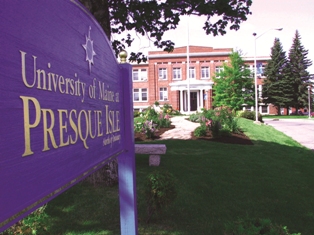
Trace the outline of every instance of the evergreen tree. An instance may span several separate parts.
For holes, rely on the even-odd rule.
[[[307,59],[308,52],[301,43],[301,37],[298,31],[296,31],[292,46],[291,47],[289,53],[289,76],[290,82],[292,86],[292,101],[290,105],[298,111],[300,107],[301,108],[305,108],[308,103],[308,91],[307,86],[313,84],[310,80],[310,75],[308,71],[307,72],[308,67],[312,65],[312,61],[309,59]]]
[[[224,106],[228,107],[233,110],[240,110],[245,103],[250,106],[254,104],[254,87],[252,75],[250,70],[241,57],[240,52],[233,52],[230,56],[230,64],[224,63],[223,70],[216,74],[213,78],[215,83],[213,89],[214,90],[213,105],[217,107],[220,106]]]
[[[112,47],[117,55],[123,48],[131,46],[133,39],[129,33],[131,31],[143,36],[147,36],[154,44],[157,48],[161,48],[170,53],[174,48],[174,43],[170,40],[164,40],[163,36],[165,32],[176,28],[180,21],[180,16],[185,15],[194,15],[206,17],[203,28],[206,34],[221,35],[225,35],[227,26],[232,30],[239,30],[241,22],[247,20],[247,15],[252,13],[248,10],[252,4],[252,0],[162,0],[164,1],[156,0],[78,0],[86,6],[101,25],[110,41],[113,34],[121,34],[125,32],[127,36],[120,40],[112,40]],[[132,52],[129,58],[130,61],[146,61],[146,57],[140,52],[136,53]]]
[[[286,56],[286,52],[283,51],[282,45],[279,39],[275,38],[273,46],[271,49],[271,59],[267,63],[265,69],[265,75],[266,77],[263,82],[262,93],[263,103],[270,104],[274,105],[277,109],[277,114],[280,115],[280,108],[289,106],[292,100],[292,87],[289,80],[287,79],[288,73],[288,61]]]

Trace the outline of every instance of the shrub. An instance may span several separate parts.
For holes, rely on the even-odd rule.
[[[216,116],[216,114],[215,110],[211,109],[207,110],[206,109],[202,109],[202,113],[206,119],[211,120]]]
[[[134,132],[141,132],[143,127],[143,122],[134,122]]]
[[[138,111],[134,111],[133,116],[134,117],[139,117],[140,116],[140,112]]]
[[[148,175],[146,179],[145,189],[145,193],[147,205],[148,217],[146,222],[148,223],[152,215],[157,212],[161,212],[163,208],[167,207],[169,205],[174,201],[177,196],[176,186],[175,188],[176,181],[173,175],[166,171],[155,171]]]
[[[255,111],[251,111],[245,110],[246,111],[241,111],[237,113],[238,117],[240,117],[255,121]],[[258,119],[261,123],[262,121],[262,116],[259,112],[258,114]]]
[[[148,107],[145,111],[143,116],[145,120],[152,120],[157,118],[158,120],[158,114],[155,109],[150,106],[151,107]]]
[[[155,120],[156,123],[158,128],[165,127],[170,127],[171,123],[170,119],[170,115],[169,114],[165,114],[161,112],[160,114],[159,112],[159,116],[157,120]]]
[[[297,233],[290,234],[286,226],[282,226],[280,225],[274,224],[268,219],[253,219],[247,218],[245,219],[240,219],[232,223],[225,225],[225,230],[224,235],[262,235],[260,234],[267,235],[301,235],[301,233]]]
[[[171,115],[177,115],[175,116],[181,115],[180,111],[179,110],[175,110],[173,109],[171,113]]]
[[[200,119],[200,122],[205,124],[212,133],[213,138],[216,138],[222,135],[228,135],[231,133],[235,133],[240,131],[239,128],[235,114],[229,109],[224,107],[220,107],[213,110],[209,110],[203,109],[202,111],[202,115]]]
[[[18,222],[2,233],[0,233],[0,234],[5,235],[16,235],[20,234],[24,235],[28,235],[45,234],[47,229],[45,225],[48,223],[48,216],[45,212],[45,209],[47,204],[43,205],[45,206],[40,207],[29,215]]]
[[[153,121],[146,120],[143,124],[142,129],[142,133],[146,135],[146,137],[150,139],[154,137],[154,133],[156,132],[156,127],[157,125],[153,123]]]
[[[204,116],[200,113],[194,113],[196,114],[192,114],[189,116],[189,120],[192,122],[200,122],[201,121],[201,117]]]
[[[167,103],[165,103],[162,108],[162,112],[165,113],[171,114],[171,113],[173,109],[171,105]]]
[[[194,135],[197,137],[206,136],[206,131],[207,127],[204,125],[202,125],[198,127],[194,130]]]

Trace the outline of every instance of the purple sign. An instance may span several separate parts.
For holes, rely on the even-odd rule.
[[[130,116],[131,104],[129,95],[130,85],[130,66],[118,64],[104,32],[95,20],[81,4],[73,0],[35,1],[24,1],[12,0],[2,4],[0,11],[0,82],[0,210],[0,232],[44,203],[50,200],[115,157],[122,155],[126,152],[126,136],[130,136],[131,125]]]

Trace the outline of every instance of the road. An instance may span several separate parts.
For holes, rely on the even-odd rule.
[[[314,151],[314,119],[278,119],[264,119],[264,123],[268,125],[272,126],[276,129],[291,137],[298,142],[304,146]]]

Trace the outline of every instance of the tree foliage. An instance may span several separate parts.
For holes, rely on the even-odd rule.
[[[216,74],[213,78],[215,84],[213,88],[214,92],[213,103],[215,107],[221,106],[225,106],[233,110],[240,110],[245,103],[250,106],[254,104],[254,86],[253,81],[252,74],[250,70],[241,57],[240,52],[233,52],[230,56],[231,61],[230,64],[224,63],[222,71]]]
[[[293,107],[297,110],[304,107],[308,104],[308,91],[307,87],[313,83],[310,80],[310,75],[307,69],[312,65],[312,61],[309,59],[307,59],[308,52],[301,43],[301,37],[298,31],[296,31],[292,46],[291,47],[289,53],[289,76],[290,82],[292,86],[292,96],[293,94],[291,105]]]
[[[264,80],[262,93],[263,103],[269,104],[273,104],[277,109],[277,114],[280,115],[280,107],[288,107],[292,101],[292,86],[289,80],[288,76],[288,60],[286,56],[286,52],[283,50],[282,45],[279,39],[275,38],[273,46],[271,49],[271,59],[267,63],[265,69],[265,74],[266,78]]]
[[[129,32],[133,32],[148,37],[154,44],[157,48],[161,48],[165,51],[171,52],[174,48],[174,44],[171,40],[163,39],[164,33],[169,30],[175,29],[178,25],[180,21],[180,16],[185,15],[207,16],[203,28],[206,34],[220,35],[224,35],[228,27],[232,30],[238,30],[240,27],[240,23],[247,19],[247,15],[252,13],[249,10],[253,0],[78,0],[86,6],[95,17],[102,27],[108,38],[111,39],[113,34],[120,34],[128,32],[120,41],[116,40],[112,40],[112,45],[116,55],[127,46],[130,47],[134,39]],[[136,53],[132,52],[128,60],[140,62],[146,61],[146,57],[140,52]]]

